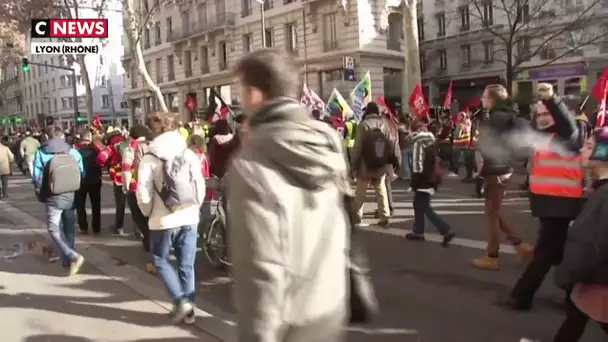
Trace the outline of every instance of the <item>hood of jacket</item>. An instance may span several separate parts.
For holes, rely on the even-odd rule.
[[[218,144],[222,145],[231,142],[234,137],[235,136],[231,133],[227,133],[229,134],[217,134],[213,136],[213,138]]]
[[[70,151],[71,147],[64,139],[57,137],[46,141],[42,147],[43,152],[47,154],[68,153],[66,152]]]
[[[333,185],[339,187],[343,193],[351,193],[348,181],[348,170],[341,140],[337,132],[323,122],[313,119],[305,109],[301,107],[298,101],[290,98],[281,98],[269,103],[259,112],[253,115],[250,122],[251,132],[251,145],[256,147],[276,168],[281,169],[283,175],[303,188],[313,191],[323,189]]]
[[[150,151],[152,153],[156,156],[162,159],[171,159],[180,154],[187,148],[186,141],[181,135],[178,131],[169,131],[161,134],[154,138],[149,145]]]

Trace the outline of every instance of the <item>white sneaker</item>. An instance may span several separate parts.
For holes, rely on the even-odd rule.
[[[534,340],[526,338],[522,338],[518,341],[521,342],[540,342],[540,340]]]
[[[453,172],[448,172],[450,173],[447,173],[446,177],[451,178],[456,178],[459,176]]]
[[[171,320],[174,324],[178,324],[183,321],[188,314],[194,310],[194,308],[193,304],[188,301],[183,300],[183,301],[178,304],[174,305],[173,310],[170,314],[171,318]]]
[[[191,325],[195,323],[196,322],[196,318],[195,311],[193,310],[185,316],[183,320],[183,323],[187,325]]]
[[[410,187],[405,191],[408,192],[412,192],[412,188]]]

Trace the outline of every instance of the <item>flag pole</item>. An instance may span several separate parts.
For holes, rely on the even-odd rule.
[[[585,98],[580,107],[581,112],[584,108],[590,96],[589,93]]]

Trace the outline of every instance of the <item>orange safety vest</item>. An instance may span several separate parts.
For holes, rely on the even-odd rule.
[[[563,156],[550,151],[543,151],[535,153],[529,179],[529,188],[532,194],[558,197],[575,198],[582,198],[584,195],[584,172],[582,166],[582,159],[580,155],[571,157],[567,156]]]

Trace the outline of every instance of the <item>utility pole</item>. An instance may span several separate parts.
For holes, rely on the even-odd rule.
[[[110,100],[110,107],[111,109],[114,126],[116,127],[117,123],[117,116],[115,107],[113,90],[112,85],[112,77],[109,77],[108,84],[108,96]]]

